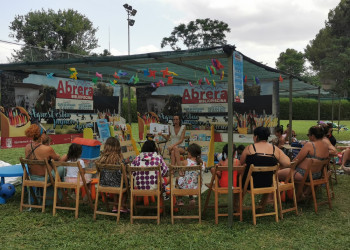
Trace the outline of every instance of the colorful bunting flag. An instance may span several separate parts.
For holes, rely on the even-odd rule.
[[[255,80],[256,84],[260,84],[260,81],[258,77],[255,77]]]
[[[149,74],[148,77],[153,77],[155,80],[156,74],[155,76],[156,71],[154,70],[149,70]]]
[[[165,70],[161,70],[161,71],[163,74],[163,78],[164,78],[169,75],[170,75],[168,71],[168,66]]]
[[[134,78],[134,84],[137,84],[139,81],[138,75],[136,72],[136,76]]]
[[[98,77],[94,77],[96,78],[92,78],[92,81],[95,85],[97,83]]]
[[[55,78],[53,77],[54,73],[46,73],[47,78],[51,79]]]
[[[284,80],[282,76],[280,74],[279,78],[279,82],[282,83],[283,83],[283,79]]]
[[[220,80],[222,80],[224,79],[224,70],[221,71]]]
[[[146,70],[143,70],[144,76],[149,76],[150,74],[149,70],[148,69],[144,69]]]

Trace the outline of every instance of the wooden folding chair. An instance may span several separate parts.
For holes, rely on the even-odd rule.
[[[329,184],[330,172],[328,171],[329,159],[324,160],[320,161],[318,160],[312,159],[312,163],[308,165],[308,167],[302,180],[300,181],[295,181],[295,185],[296,183],[298,185],[297,190],[297,200],[301,199],[304,191],[304,187],[310,187],[311,189],[315,212],[316,214],[318,211],[318,205],[327,204],[328,202],[329,208],[330,209],[332,209],[331,197]],[[327,195],[327,201],[319,202],[317,202],[315,188],[317,187],[322,188],[323,185],[326,189]],[[312,176],[313,170],[314,168],[319,169],[320,166],[322,166],[321,171],[322,175],[320,179],[318,179],[314,180]]]
[[[20,207],[20,211],[23,211],[23,207],[36,208],[41,208],[43,213],[44,211],[45,213],[45,206],[47,190],[47,187],[52,186],[53,186],[54,182],[51,172],[51,168],[47,160],[48,159],[42,160],[33,160],[25,159],[21,157],[20,160],[23,170],[23,174],[22,189]],[[41,166],[46,169],[45,170],[45,174],[44,179],[43,181],[32,180],[30,179],[30,175],[27,171],[26,165],[28,165],[29,170],[31,165],[36,165]],[[25,187],[29,187],[29,191],[36,205],[29,203],[24,205]],[[38,188],[42,188],[43,190],[42,201],[40,206],[38,200],[38,199],[33,188],[33,187]],[[48,176],[50,181],[48,184]]]
[[[124,164],[117,165],[111,164],[104,164],[96,163],[96,167],[98,175],[97,192],[95,202],[93,219],[96,220],[96,215],[99,214],[112,216],[116,216],[117,218],[117,223],[119,222],[120,218],[120,213],[123,194],[127,192],[127,188],[128,184],[125,171],[125,167]],[[119,195],[118,204],[118,211],[119,212],[115,213],[100,211],[98,209],[98,205],[99,193],[108,193],[115,194]],[[121,180],[120,185],[119,187],[105,186],[100,185],[100,181],[101,171],[104,171],[102,170],[113,171],[121,171],[122,176]],[[108,199],[105,199],[105,202],[108,203]]]
[[[133,224],[134,219],[153,219],[157,220],[157,224],[161,223],[160,222],[160,210],[162,195],[161,196],[162,191],[162,187],[161,166],[159,165],[155,167],[134,167],[128,166],[127,168],[129,173],[130,183],[130,223]],[[136,206],[135,199],[135,198],[139,196],[156,196],[157,198],[157,206],[156,204],[157,211],[157,215],[155,216],[138,216],[134,215],[134,210],[136,210],[136,207],[142,207],[140,206]],[[136,189],[134,184],[134,180],[133,173],[139,171],[148,172],[153,171],[157,171],[157,188],[153,190]],[[153,206],[141,206],[144,208],[156,208]]]
[[[283,214],[287,212],[294,211],[295,211],[296,215],[298,215],[297,201],[296,196],[294,178],[295,168],[298,162],[296,161],[290,163],[290,170],[289,174],[285,180],[284,183],[278,181],[278,178],[277,181],[278,185],[277,186],[278,189],[277,194],[278,194],[279,210],[280,218],[283,219]],[[294,206],[286,209],[283,209],[282,205],[281,192],[286,192],[288,191],[291,190],[293,195],[293,202]]]
[[[174,223],[174,219],[198,219],[200,224],[201,224],[201,194],[202,172],[202,165],[188,166],[174,166],[170,165],[170,188],[171,210],[171,220],[173,225]],[[175,216],[174,213],[174,197],[179,196],[187,196],[189,195],[197,195],[198,199],[198,215],[179,215]],[[195,189],[182,189],[178,188],[176,182],[175,173],[180,171],[184,171],[182,172],[191,171],[199,171],[197,188]],[[184,207],[186,206],[181,206]]]
[[[277,184],[276,173],[279,167],[279,164],[278,164],[274,166],[255,166],[252,164],[249,169],[249,171],[245,182],[243,195],[248,192],[251,196],[252,208],[253,224],[256,225],[256,217],[260,217],[264,216],[275,215],[275,219],[277,223],[278,222],[278,218],[277,197]],[[274,212],[261,213],[257,214],[256,212],[255,195],[259,194],[266,195],[273,193],[274,208]],[[263,172],[267,173],[268,172],[272,172],[272,185],[269,187],[265,187],[255,188],[254,185],[254,178],[258,178],[253,176],[255,172],[256,173],[263,173]],[[250,183],[250,190],[248,190],[248,186]]]
[[[332,157],[328,166],[329,184],[330,182],[331,193],[333,200],[335,197],[333,183],[333,179],[337,185],[337,174],[336,170],[337,170],[336,162],[334,157]]]
[[[54,195],[53,210],[53,215],[55,215],[57,209],[70,210],[76,211],[75,212],[75,218],[78,218],[79,209],[80,195],[80,189],[82,186],[86,190],[86,194],[88,198],[88,202],[91,208],[93,209],[92,201],[89,189],[88,189],[84,174],[81,166],[79,161],[75,162],[66,162],[52,161],[52,165],[54,169],[55,173]],[[65,189],[75,189],[75,205],[74,207],[66,206],[57,206],[57,205],[58,188]],[[59,173],[57,169],[59,166],[66,167],[74,167],[78,168],[79,172],[77,176],[77,181],[74,183],[66,182],[61,180]]]
[[[219,205],[219,195],[228,194],[228,187],[219,187],[219,179],[216,173],[218,171],[228,171],[228,166],[220,166],[216,165],[214,174],[212,175],[211,182],[204,184],[208,187],[208,191],[204,207],[202,214],[204,214],[207,208],[215,207],[215,224],[218,224],[219,217],[228,216],[228,213],[219,213],[219,208],[226,207],[228,205]],[[232,214],[235,216],[239,216],[241,222],[243,219],[242,208],[243,198],[242,177],[244,172],[245,166],[234,166],[232,171],[237,171],[238,185],[232,188],[233,194],[238,194],[239,198],[239,206],[237,211]],[[211,192],[214,192],[214,198],[215,196],[214,205],[208,205],[210,200]]]

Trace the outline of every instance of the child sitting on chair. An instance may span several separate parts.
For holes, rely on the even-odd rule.
[[[123,161],[123,156],[121,152],[121,148],[119,140],[114,137],[109,137],[106,141],[104,145],[104,149],[100,157],[97,161],[97,163],[106,164],[121,164]],[[121,183],[122,176],[122,172],[119,170],[102,170],[100,177],[100,185],[105,186],[116,187],[120,187]],[[121,211],[119,212],[125,213],[129,212],[126,202],[127,196],[123,195],[121,207]],[[112,212],[118,212],[117,205],[113,205]],[[114,203],[117,204],[118,200],[117,199],[117,195],[113,195]]]
[[[84,173],[84,176],[87,184],[91,181],[91,174],[85,174],[85,170],[84,172],[85,166],[84,161],[80,158],[82,154],[82,147],[80,144],[72,143],[69,148],[67,156],[67,161],[70,162],[74,162],[79,161],[80,164]],[[75,183],[79,174],[79,170],[78,167],[67,167],[67,170],[65,178],[65,182]],[[82,183],[82,180],[80,180],[80,183]]]
[[[216,171],[216,173],[219,179],[219,183],[218,183],[220,187],[228,187],[228,171]],[[228,144],[227,144],[223,147],[222,152],[222,156],[218,164],[218,166],[228,166]],[[239,166],[240,164],[239,160],[236,157],[235,159],[236,151],[236,147],[234,143],[233,145],[233,166]],[[233,171],[233,185],[236,186],[237,186],[237,171]],[[215,173],[215,168],[211,168],[211,172],[213,176]]]
[[[180,189],[196,189],[198,185],[198,181],[199,173],[196,171],[185,171],[185,173],[184,174],[181,170],[179,173],[180,177],[177,177],[177,182]],[[183,162],[183,166],[187,166],[202,165],[203,162],[201,158],[201,147],[197,144],[194,143],[188,146],[187,153],[188,151],[187,159]],[[190,196],[190,205],[194,205],[195,201],[194,197]],[[178,204],[179,205],[184,205],[183,201],[179,199]]]

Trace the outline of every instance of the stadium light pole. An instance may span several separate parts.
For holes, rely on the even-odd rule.
[[[128,18],[127,17],[128,29],[128,55],[130,55],[130,26],[133,26],[136,20],[130,19],[130,16],[135,16],[137,12],[137,10],[132,8],[132,6],[127,4],[124,4],[123,6],[127,12]],[[129,84],[128,86],[128,120],[130,127],[131,125],[131,88]]]

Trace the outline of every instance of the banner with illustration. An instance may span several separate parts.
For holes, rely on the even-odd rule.
[[[240,103],[244,103],[244,96],[243,77],[243,57],[239,52],[235,51],[233,55],[234,78],[234,102]]]
[[[183,124],[187,125],[188,129],[207,129],[213,124],[217,132],[227,132],[228,128],[227,126],[228,122],[227,84],[222,84],[215,86],[203,85],[185,86],[169,86],[154,88],[147,88],[137,89],[137,109],[139,113],[139,123],[142,127],[149,120],[158,120],[163,124],[172,124],[172,119],[174,115],[181,115]],[[234,111],[234,128],[236,132],[245,133],[251,133],[256,126],[262,126],[273,127],[277,125],[277,117],[272,116],[272,95],[267,93],[271,86],[267,86],[262,92],[266,95],[254,96],[246,96],[240,102],[232,104]]]
[[[7,138],[20,138],[25,137],[24,131],[33,123],[40,124],[51,135],[81,134],[84,128],[90,128],[97,129],[95,123],[98,118],[106,119],[113,122],[117,116],[118,110],[119,97],[114,95],[117,93],[112,86],[105,86],[105,83],[95,84],[90,81],[78,80],[56,77],[49,78],[44,76],[34,75],[27,75],[21,82],[17,82],[15,79],[2,82],[1,89],[2,95],[0,106],[1,136],[3,141]],[[21,143],[12,143],[13,146]],[[5,94],[9,98],[3,98]],[[4,146],[4,142],[0,143]]]

